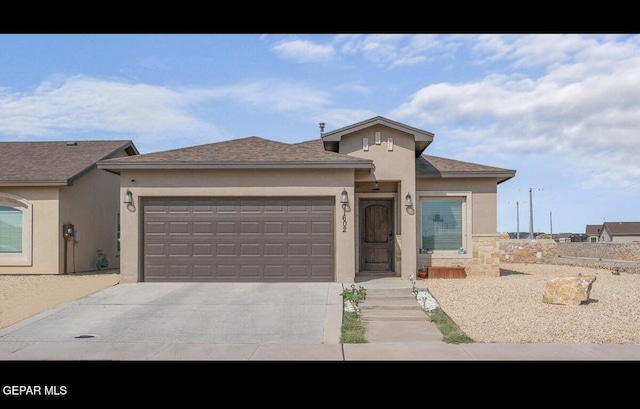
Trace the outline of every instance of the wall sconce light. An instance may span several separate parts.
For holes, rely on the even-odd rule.
[[[346,190],[346,189],[342,191],[341,195],[341,199],[340,201],[344,208],[349,202],[348,198],[348,194]]]
[[[411,197],[410,193],[406,193],[408,194],[405,197],[405,206],[408,207],[412,207],[413,205],[412,197]]]
[[[131,191],[127,190],[124,197],[124,201],[122,201],[126,204],[131,204],[133,201],[133,195]]]
[[[348,194],[346,190],[347,189],[343,189],[341,196],[340,202],[341,202],[343,210],[342,223],[343,221],[343,232],[346,232],[347,224],[346,213],[346,209],[349,203]]]
[[[380,190],[379,183],[376,181],[374,184],[373,190],[375,191],[379,191]]]

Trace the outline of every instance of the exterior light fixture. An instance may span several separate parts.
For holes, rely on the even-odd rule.
[[[412,197],[411,197],[410,193],[406,193],[408,194],[405,197],[405,206],[408,207],[412,207],[413,205]]]
[[[343,232],[346,232],[347,227],[346,210],[347,207],[349,203],[348,194],[346,190],[347,189],[343,189],[341,196],[340,202],[341,202],[343,210],[342,223],[343,221]]]
[[[123,202],[126,204],[131,204],[133,201],[133,195],[131,191],[127,190],[125,194]]]
[[[343,207],[349,203],[348,194],[346,190],[347,189],[343,189],[342,193],[341,194],[341,199],[340,201],[343,206]]]
[[[375,191],[379,191],[380,190],[379,183],[376,181],[374,184],[373,190]]]

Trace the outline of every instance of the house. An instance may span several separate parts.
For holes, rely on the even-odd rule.
[[[591,243],[595,243],[600,241],[600,234],[602,226],[603,225],[586,225],[585,233],[587,242]]]
[[[102,250],[106,255],[110,267],[119,267],[117,232],[118,227],[120,179],[117,175],[97,169],[96,163],[101,160],[139,154],[131,141],[112,141],[0,142],[0,257],[0,274],[59,274],[97,270],[97,250]]]
[[[604,222],[601,228],[600,237],[600,242],[640,242],[640,222]]]
[[[409,278],[421,266],[464,266],[468,276],[499,276],[499,235],[497,231],[497,186],[515,176],[512,170],[426,155],[425,151],[435,138],[433,133],[378,116],[355,124],[325,133],[322,122],[320,136],[305,142],[289,144],[264,139],[257,136],[140,155],[100,161],[97,167],[121,175],[121,282],[190,281],[354,282],[356,274],[371,273]]]

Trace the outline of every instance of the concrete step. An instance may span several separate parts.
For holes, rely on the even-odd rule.
[[[426,323],[417,321],[369,321],[365,323],[366,329],[366,338],[368,343],[407,342],[442,342],[443,336],[434,324],[430,322]]]
[[[361,319],[364,321],[416,321],[431,322],[428,316],[424,311],[419,308],[414,309],[371,309],[361,310]]]

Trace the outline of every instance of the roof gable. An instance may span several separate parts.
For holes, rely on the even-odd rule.
[[[375,125],[383,125],[409,134],[414,136],[416,157],[420,156],[431,142],[433,141],[434,135],[433,133],[406,125],[380,116],[377,116],[330,132],[324,133],[321,136],[326,150],[337,152],[339,150],[338,146],[342,137],[357,131],[368,128]]]
[[[98,161],[109,158],[124,150],[129,155],[137,155],[138,151],[130,140],[96,140],[92,141],[76,141],[72,142],[60,141],[28,142],[0,142],[0,162],[2,166],[0,173],[0,185],[71,185],[75,179],[94,167]]]
[[[605,222],[602,227],[608,231],[612,236],[640,236],[640,222]]]
[[[416,161],[416,178],[457,178],[480,177],[493,177],[497,178],[499,184],[514,177],[516,172],[515,170],[506,169],[468,162],[427,155],[421,155]]]

